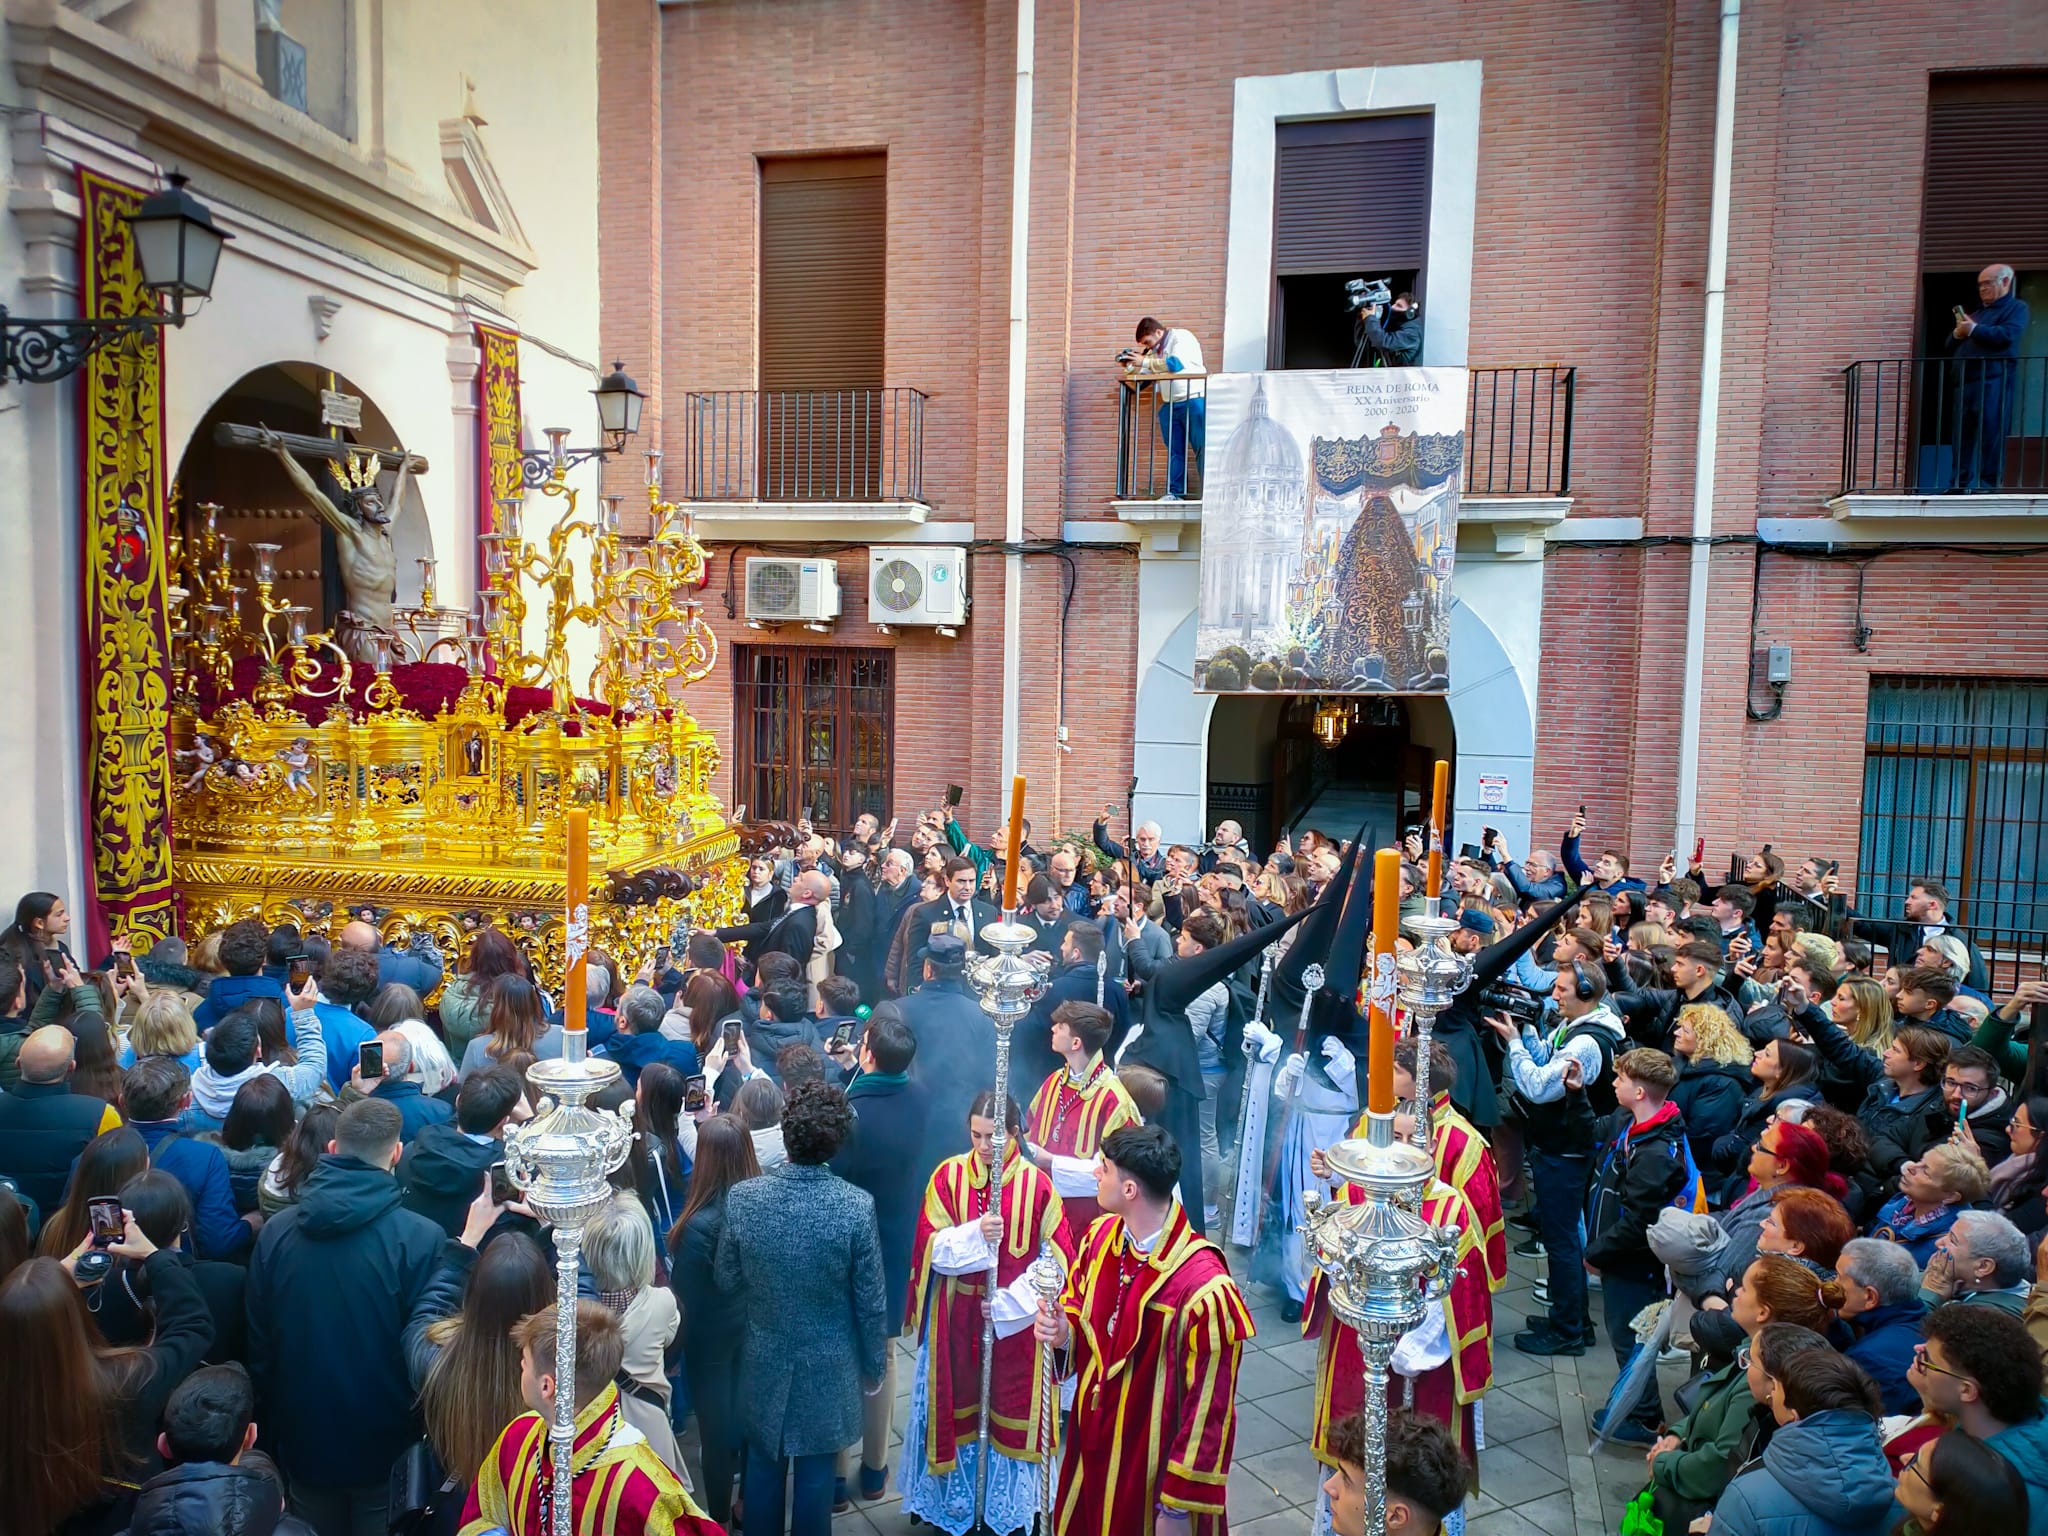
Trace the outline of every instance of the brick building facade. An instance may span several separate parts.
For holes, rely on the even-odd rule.
[[[1452,661],[1459,840],[1485,822],[1548,841],[1582,800],[1596,840],[1653,865],[1673,841],[1721,20],[1717,7],[1544,3],[1479,8],[1429,0],[1374,18],[1349,5],[1042,1],[1033,7],[1027,265],[1020,644],[1003,647],[1016,3],[600,0],[606,345],[643,366],[672,493],[705,439],[687,396],[757,387],[762,166],[778,157],[886,153],[885,385],[924,392],[921,500],[823,507],[704,495],[698,523],[722,557],[707,603],[724,643],[885,647],[893,670],[893,807],[910,813],[951,781],[968,786],[970,827],[990,830],[1003,758],[1004,685],[1016,679],[1018,756],[1038,818],[1077,829],[1139,776],[1138,812],[1191,839],[1206,819],[1220,739],[1271,734],[1278,710],[1195,696],[1188,681],[1200,505],[1118,497],[1119,385],[1112,358],[1143,313],[1195,331],[1214,370],[1268,365],[1274,123],[1418,109],[1433,113],[1424,363],[1575,369],[1567,485],[1464,495]],[[2029,927],[2034,850],[2018,825],[2040,820],[2048,722],[2036,692],[1997,690],[2000,815],[1979,807],[1977,769],[1932,832],[1866,827],[1866,723],[1875,679],[1962,679],[2048,685],[2048,656],[2026,543],[2048,531],[2048,475],[2025,420],[2014,428],[2017,483],[1992,496],[1943,496],[1926,478],[1927,431],[1900,439],[1923,472],[1844,478],[1851,363],[1923,354],[1939,282],[1925,267],[1931,103],[1984,95],[2020,127],[2015,164],[2047,155],[2048,12],[2023,0],[1841,7],[1750,1],[1739,16],[1725,323],[1699,729],[1698,824],[1711,858],[1765,841],[1858,863],[1860,846],[1971,878],[1970,859],[2016,861],[2000,926]],[[868,545],[968,545],[973,612],[956,637],[867,623]],[[846,608],[826,633],[753,631],[724,604],[726,570],[765,553],[836,559]],[[2038,316],[2023,351],[2048,354],[2048,250],[1984,248],[1969,265],[2011,261]],[[690,701],[738,760],[733,692],[724,667]],[[1790,646],[1790,684],[1768,687],[1752,650]],[[1508,807],[1479,811],[1479,774],[1507,779]],[[2021,208],[2007,223],[2023,246],[2048,216]],[[1425,705],[1411,712],[1417,739],[1445,730]]]

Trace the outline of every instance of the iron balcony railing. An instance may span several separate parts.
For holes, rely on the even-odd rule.
[[[924,419],[928,396],[919,390],[901,386],[851,389],[694,391],[685,395],[686,498],[699,501],[820,502],[923,502]]]
[[[2048,490],[2048,355],[2011,358],[1922,357],[1856,361],[1843,370],[1845,389],[1841,489],[1844,494],[1898,495],[2032,493]]]
[[[1569,493],[1576,368],[1561,365],[1473,368],[1470,373],[1462,492],[1467,495],[1560,497]],[[1184,374],[1121,379],[1116,500],[1200,499],[1207,408]]]

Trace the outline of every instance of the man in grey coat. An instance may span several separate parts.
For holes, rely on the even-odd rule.
[[[882,1389],[891,1320],[873,1198],[825,1168],[854,1125],[854,1114],[840,1087],[808,1081],[791,1089],[782,1120],[788,1162],[730,1189],[715,1268],[720,1289],[744,1296],[747,1321],[741,1359],[739,1415],[747,1446],[743,1483],[746,1531],[784,1531],[784,1483],[795,1463],[791,1536],[830,1536],[837,1452],[862,1438],[864,1393]]]

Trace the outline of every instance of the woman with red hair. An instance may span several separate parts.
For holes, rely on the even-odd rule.
[[[1830,1169],[1830,1155],[1826,1142],[1810,1128],[1775,1118],[1766,1125],[1750,1155],[1748,1171],[1753,1184],[1749,1192],[1716,1217],[1730,1238],[1721,1260],[1731,1283],[1744,1274],[1760,1251],[1760,1238],[1781,1197],[1792,1190],[1813,1190],[1838,1204],[1848,1189],[1844,1180]],[[1695,1344],[1711,1358],[1723,1358],[1741,1344],[1723,1296],[1702,1297],[1691,1330]],[[1811,1229],[1803,1227],[1800,1241],[1821,1240]],[[1854,1232],[1843,1232],[1843,1242]]]
[[[1834,1275],[1843,1246],[1856,1235],[1854,1224],[1839,1199],[1821,1189],[1795,1185],[1777,1190],[1770,1211],[1757,1238],[1757,1253],[1792,1257],[1826,1277]]]

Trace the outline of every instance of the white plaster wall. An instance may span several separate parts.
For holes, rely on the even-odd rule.
[[[594,439],[593,366],[604,354],[597,332],[595,11],[533,0],[464,0],[444,6],[385,6],[387,135],[426,186],[442,187],[437,123],[460,112],[462,73],[476,77],[484,140],[541,266],[498,316],[241,210],[264,201],[229,184],[194,183],[235,238],[223,259],[212,302],[167,341],[164,416],[167,463],[173,471],[197,423],[222,392],[248,372],[284,360],[332,367],[351,381],[433,467],[417,484],[437,558],[440,602],[466,605],[474,594],[474,321],[509,322],[522,332],[522,394],[529,446],[540,446],[542,426],[569,425],[579,445]],[[0,779],[11,791],[0,802],[0,906],[27,889],[55,889],[77,904],[86,888],[81,680],[77,383],[0,385],[0,646],[10,661],[0,672]],[[0,120],[0,169],[13,191],[0,225],[0,302],[25,315],[75,315],[75,201],[61,161],[73,156],[138,184],[149,179],[153,161],[84,128],[24,114]],[[21,100],[5,26],[0,28],[0,108]],[[318,294],[343,301],[329,338],[317,340],[308,300]],[[534,500],[527,513],[528,530],[542,535],[558,502]],[[600,475],[593,465],[572,475],[591,514]],[[417,595],[418,571],[408,563],[400,572],[401,600]],[[388,264],[416,271],[410,251]]]

